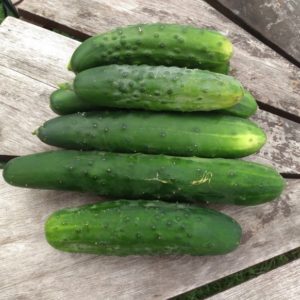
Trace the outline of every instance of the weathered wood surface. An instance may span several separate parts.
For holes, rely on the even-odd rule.
[[[235,52],[232,62],[233,74],[262,102],[300,117],[300,70],[288,62],[272,50],[222,15],[204,1],[200,0],[188,0],[183,2],[178,0],[163,1],[157,0],[122,0],[114,1],[104,0],[82,1],[68,0],[64,1],[54,0],[44,0],[42,6],[39,0],[24,0],[19,6],[20,13],[31,18],[36,16],[53,21],[61,25],[89,35],[106,31],[119,26],[138,23],[157,22],[191,24],[201,27],[213,28],[227,34],[234,44]]]
[[[288,180],[288,185],[280,200],[254,207],[218,207],[224,212],[235,218],[242,225],[244,232],[242,245],[234,252],[225,256],[205,257],[178,256],[166,257],[99,257],[92,255],[72,254],[60,252],[50,247],[45,240],[43,230],[43,225],[48,215],[58,209],[97,201],[96,197],[75,193],[24,189],[12,187],[5,183],[0,175],[1,204],[0,209],[0,299],[7,299],[144,299],[165,299],[187,291],[233,273],[300,246],[300,240],[299,229],[300,225],[299,180]]]
[[[256,207],[217,207],[238,220],[244,229],[243,243],[240,248],[230,255],[216,257],[191,257],[187,256],[165,257],[98,257],[90,255],[80,255],[63,253],[50,248],[44,239],[43,228],[44,221],[51,212],[61,208],[97,201],[97,197],[75,193],[21,189],[6,185],[0,175],[1,204],[0,209],[0,294],[3,299],[78,299],[165,299],[225,276],[300,246],[299,225],[300,206],[298,201],[300,194],[299,188],[300,180],[287,180],[288,185],[280,200]],[[66,62],[77,43],[62,36],[9,17],[0,28],[0,63],[1,147],[14,154],[23,154],[48,148],[31,136],[30,132],[46,118],[53,116],[48,107],[48,97],[56,83],[72,78],[65,68]],[[279,122],[291,124],[282,119],[276,119],[267,126],[281,128]],[[272,114],[261,112],[261,121],[267,123],[265,114],[272,119]]]
[[[300,299],[300,259],[299,259],[281,267],[269,272],[249,281],[227,290],[207,299],[212,300],[234,300],[238,299],[257,300],[259,299],[264,300],[293,300]]]
[[[238,16],[246,23],[260,33],[266,38],[278,46],[300,63],[300,42],[299,44],[300,36],[300,1],[288,0],[284,1],[280,0],[263,1],[259,0],[254,0],[250,1],[244,0],[220,0],[216,1],[219,2]]]
[[[0,73],[0,154],[13,155],[23,155],[38,151],[48,150],[54,148],[43,144],[31,133],[46,120],[55,116],[49,108],[49,96],[59,82],[70,80],[73,76],[66,68],[67,63],[78,42],[57,34],[19,20],[8,18],[0,28]],[[258,155],[251,156],[246,159],[273,165],[281,172],[288,173],[300,173],[300,126],[296,123],[264,111],[260,111],[252,118],[267,132],[268,141]]]
[[[80,255],[63,253],[50,248],[44,239],[43,228],[44,221],[50,213],[60,208],[98,201],[97,197],[75,193],[35,190],[15,188],[6,184],[0,175],[1,204],[0,209],[0,294],[3,299],[107,299],[165,299],[233,273],[274,256],[296,248],[300,246],[299,225],[299,188],[300,180],[287,180],[288,186],[280,199],[271,203],[254,207],[217,207],[235,218],[243,226],[244,232],[243,242],[240,248],[233,253],[222,257],[191,257],[187,256],[165,257],[98,257],[90,255]],[[35,151],[40,151],[47,148],[29,133],[44,120],[54,115],[48,107],[48,98],[56,83],[71,78],[72,74],[66,71],[65,66],[77,43],[67,38],[16,19],[7,18],[0,28],[0,89],[1,151],[5,150],[4,154],[23,154]],[[292,124],[283,119],[275,119],[269,126],[281,128],[279,123]],[[265,113],[272,120],[272,115],[262,111],[259,118],[266,123]]]

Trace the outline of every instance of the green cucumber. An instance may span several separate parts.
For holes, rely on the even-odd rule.
[[[229,62],[227,63],[221,64],[214,68],[215,69],[209,70],[210,71],[223,74],[228,75],[230,71],[230,64]]]
[[[134,153],[135,152],[184,156],[237,158],[255,153],[262,147],[266,140],[264,132],[252,121],[242,118],[210,113],[200,115],[191,113],[157,113],[142,111],[103,111],[99,112],[86,112],[61,116],[45,122],[43,126],[39,127],[36,133],[40,140],[48,144],[68,149],[89,150],[101,150],[113,152]]]
[[[56,113],[60,115],[73,114],[71,113],[92,111],[101,109],[101,107],[97,107],[85,101],[80,99],[75,93],[72,88],[70,84],[66,84],[67,88],[61,88],[53,92],[50,97],[50,106],[52,110]],[[214,112],[219,112],[225,114],[233,115],[238,117],[247,118],[254,114],[257,109],[257,104],[255,99],[249,92],[245,90],[244,97],[240,101],[240,102],[229,108],[221,110]]]
[[[125,200],[107,202],[85,205],[80,207],[63,209],[52,214],[48,219],[45,225],[45,232],[47,240],[51,246],[62,251],[73,252],[93,253],[101,255],[114,255],[118,256],[133,255],[169,255],[173,254],[208,255],[225,254],[235,249],[239,244],[241,237],[241,228],[238,223],[228,216],[210,209],[190,205],[165,203],[160,201]]]
[[[34,154],[13,159],[6,164],[3,173],[4,179],[10,184],[23,187],[91,192],[105,196],[133,199],[156,199],[194,201],[204,201],[220,203],[229,203],[243,205],[254,205],[269,201],[280,195],[284,185],[282,177],[271,167],[245,161],[232,159],[210,159],[190,157],[180,157],[160,155],[128,154],[64,150]]]
[[[154,67],[143,65],[139,66],[119,65],[109,65],[86,70],[76,75],[74,82],[74,90],[78,97],[87,102],[96,106],[152,110],[159,111],[167,110],[178,111],[207,111],[228,108],[239,102],[244,95],[244,90],[240,83],[231,76],[201,70],[159,66]]]
[[[77,73],[87,69],[99,66],[114,64],[155,65],[175,66],[184,67],[205,69],[213,71],[226,71],[226,68],[219,67],[227,64],[231,57],[233,52],[233,47],[228,38],[218,32],[206,29],[202,29],[187,25],[167,24],[139,24],[122,28],[118,28],[112,31],[92,37],[86,40],[77,48],[72,56],[69,66],[69,69]]]
[[[244,96],[239,103],[229,108],[222,110],[219,111],[220,113],[233,115],[238,117],[247,118],[255,114],[258,108],[257,103],[255,99],[251,94],[251,93],[245,90]]]
[[[74,113],[79,112],[91,111],[97,109],[95,106],[87,102],[80,99],[75,93],[71,87],[67,88],[60,88],[54,91],[50,96],[50,107],[56,114],[61,115],[65,115]]]
[[[81,111],[86,111],[93,110],[94,106],[90,104],[85,101],[83,101],[76,95],[71,86],[66,83],[64,87],[61,87],[53,92],[50,97],[50,108],[56,113],[60,115],[70,114],[73,113]]]

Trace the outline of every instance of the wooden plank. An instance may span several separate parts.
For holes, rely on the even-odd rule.
[[[124,257],[104,257],[91,255],[63,253],[52,248],[46,243],[43,231],[43,225],[48,215],[58,209],[97,201],[96,197],[75,193],[35,190],[16,188],[7,185],[0,176],[1,201],[0,212],[0,260],[1,264],[0,281],[0,289],[1,299],[118,299],[166,299],[223,277],[300,246],[299,226],[300,226],[299,180],[287,180],[288,185],[280,200],[254,207],[219,206],[218,209],[233,217],[242,225],[244,234],[242,245],[233,253],[223,256],[198,257],[184,256],[140,257],[136,256]]]
[[[55,116],[49,108],[49,96],[57,83],[72,79],[73,74],[66,70],[67,63],[72,52],[79,43],[65,37],[19,20],[12,18],[7,18],[0,28],[0,38],[2,42],[0,46],[0,103],[1,107],[0,116],[0,154],[13,155],[23,155],[38,151],[54,149],[38,141],[36,137],[31,134],[36,128],[46,120]],[[246,159],[273,165],[281,172],[288,173],[300,173],[300,127],[296,123],[264,111],[259,111],[254,119],[268,134],[268,142],[258,155],[253,155]]]
[[[109,30],[118,26],[138,23],[159,22],[191,24],[201,27],[213,28],[227,34],[234,44],[235,52],[232,62],[233,73],[249,90],[253,92],[257,99],[262,102],[299,117],[300,113],[300,70],[288,62],[272,50],[222,15],[202,0],[186,0],[182,6],[182,1],[176,0],[165,1],[153,0],[126,0],[112,1],[106,0],[80,1],[68,0],[64,1],[54,0],[44,0],[42,6],[38,0],[24,0],[19,7],[21,14],[47,19],[67,28],[91,35]]]
[[[74,76],[72,72],[67,71],[67,64],[74,50],[79,44],[79,42],[58,34],[33,25],[26,22],[21,22],[20,20],[8,17],[4,21],[1,25],[0,30],[0,40],[4,42],[0,46],[0,65],[8,68],[16,72],[36,80],[49,86],[56,87],[60,83],[71,80]]]
[[[244,299],[251,300],[264,299],[281,300],[285,300],[300,299],[300,259],[299,259],[281,267],[246,282],[216,295],[206,299],[213,300],[227,300]]]
[[[262,110],[261,110],[251,118],[262,128],[263,128],[267,135],[267,144],[262,148],[258,154],[252,155],[244,159],[272,165],[280,171],[284,173],[299,174],[300,154],[300,125],[296,123]]]
[[[217,1],[229,9],[246,23],[260,33],[266,38],[282,49],[300,63],[300,46],[299,42],[300,36],[300,2],[292,0],[283,1],[277,0],[268,1],[254,0],[250,1],[244,0],[240,1],[230,0],[219,0]]]

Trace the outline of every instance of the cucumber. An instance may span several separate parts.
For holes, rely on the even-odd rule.
[[[91,111],[97,109],[95,106],[87,102],[80,99],[75,93],[71,87],[67,88],[60,88],[54,91],[50,96],[50,107],[56,114],[61,115],[65,115],[74,113],[79,112]]]
[[[69,69],[77,73],[87,69],[99,66],[114,64],[155,65],[175,66],[184,67],[205,69],[213,71],[226,71],[226,68],[220,66],[227,64],[231,57],[233,52],[233,47],[230,41],[223,35],[218,32],[206,29],[202,29],[186,25],[168,24],[139,24],[122,28],[118,28],[112,31],[92,37],[86,40],[77,48],[73,54],[69,65]]]
[[[221,64],[214,68],[214,69],[208,71],[216,72],[214,73],[219,73],[223,74],[228,75],[230,70],[230,64],[229,62],[227,63]]]
[[[59,250],[70,252],[94,253],[101,255],[114,255],[118,256],[135,255],[167,255],[174,254],[207,255],[225,254],[235,249],[239,244],[241,237],[241,228],[238,223],[228,216],[210,209],[180,204],[165,203],[160,201],[126,200],[108,202],[85,205],[80,207],[63,209],[52,214],[48,219],[45,225],[46,238],[50,245]]]
[[[94,109],[92,105],[86,102],[81,100],[75,93],[72,88],[72,85],[68,83],[63,83],[58,90],[56,90],[51,94],[50,99],[50,108],[56,113],[60,115],[68,114],[80,111],[85,111]]]
[[[50,98],[50,106],[52,110],[56,113],[60,115],[73,114],[71,113],[92,111],[101,109],[101,106],[99,107],[93,105],[81,99],[76,95],[70,83],[65,85],[69,88],[61,88],[53,92]],[[240,101],[240,102],[229,108],[221,110],[215,111],[223,114],[227,114],[243,118],[247,118],[256,113],[257,108],[257,104],[255,99],[249,92],[245,90],[244,97]],[[203,113],[199,113],[200,116]]]
[[[86,70],[76,75],[74,82],[74,90],[78,97],[87,102],[96,106],[139,109],[161,111],[165,110],[180,111],[208,111],[227,108],[239,102],[244,95],[244,90],[240,83],[231,76],[201,70],[159,66],[154,67],[143,65],[139,66],[119,65],[109,65]]]
[[[230,159],[210,159],[190,157],[179,157],[159,155],[131,154],[126,154],[98,152],[88,152],[64,150],[29,155],[12,159],[5,165],[3,173],[4,179],[10,184],[23,187],[91,192],[101,195],[119,198],[136,199],[156,199],[194,201],[204,201],[220,203],[229,203],[241,205],[254,205],[269,201],[280,195],[284,185],[282,177],[271,167],[245,161]]]
[[[220,113],[227,114],[243,118],[247,118],[255,114],[258,108],[257,103],[255,99],[251,94],[250,92],[245,90],[244,96],[241,100],[240,102],[229,108],[222,110],[219,111]]]
[[[157,113],[142,111],[103,111],[99,112],[86,112],[61,116],[48,121],[35,132],[41,141],[51,145],[69,149],[88,150],[101,150],[113,152],[134,153],[136,152],[182,156],[237,158],[255,153],[262,147],[266,140],[264,132],[252,121],[236,117],[210,113],[200,115],[189,113]]]

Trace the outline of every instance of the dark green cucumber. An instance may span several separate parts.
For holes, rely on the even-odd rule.
[[[218,111],[225,114],[229,114],[235,116],[244,118],[248,118],[256,113],[258,107],[255,99],[251,94],[251,93],[245,90],[244,96],[239,103],[229,108],[222,110]]]
[[[142,111],[103,111],[99,112],[79,113],[55,118],[44,123],[36,132],[38,137],[47,144],[69,149],[88,150],[102,150],[112,152],[133,153],[137,152],[183,156],[237,158],[255,153],[262,147],[266,140],[264,132],[253,121],[237,117],[211,113],[201,115],[190,113],[157,113]]]
[[[239,102],[244,95],[244,90],[240,83],[231,76],[201,70],[159,66],[154,67],[143,65],[139,66],[119,65],[109,65],[86,70],[76,75],[74,82],[74,91],[81,99],[96,106],[152,110],[161,111],[165,110],[182,111],[207,111],[228,108]]]
[[[235,249],[239,244],[241,237],[241,228],[237,222],[228,216],[210,209],[187,205],[166,203],[160,201],[126,200],[115,201],[92,204],[74,208],[63,209],[52,214],[48,219],[45,225],[45,232],[47,240],[54,248],[69,252],[78,252],[120,256],[131,255],[169,255],[173,254],[208,255],[225,254]]]
[[[65,115],[74,113],[78,112],[82,112],[91,111],[97,109],[95,106],[87,102],[80,99],[75,93],[71,87],[67,88],[60,88],[56,90],[51,94],[50,99],[50,107],[53,111],[59,115]]]
[[[50,98],[50,106],[52,110],[56,113],[60,115],[73,114],[71,113],[92,111],[101,109],[102,107],[98,107],[80,99],[75,93],[72,88],[71,85],[66,83],[64,87],[57,90],[53,92]],[[219,112],[225,114],[233,115],[238,117],[247,118],[254,114],[257,109],[257,104],[253,96],[249,92],[245,90],[244,97],[240,101],[240,102],[229,108],[221,110],[214,112]]]
[[[50,108],[56,113],[60,115],[63,115],[72,113],[80,111],[85,111],[92,110],[93,106],[85,101],[83,101],[77,96],[73,90],[72,86],[73,85],[68,83],[65,83],[61,84],[59,89],[54,91],[51,95],[50,98]]]
[[[228,75],[230,71],[230,64],[229,62],[227,63],[221,64],[216,67],[212,70],[210,70],[210,71],[223,74]]]
[[[91,37],[82,43],[75,51],[70,62],[69,69],[77,73],[87,69],[99,66],[114,64],[128,64],[141,65],[139,64],[174,66],[205,69],[212,71],[227,71],[219,65],[226,65],[232,56],[233,51],[233,47],[228,38],[218,32],[206,29],[202,29],[186,25],[168,24],[140,24],[122,28],[118,28],[110,32]]]
[[[91,192],[105,196],[132,199],[163,199],[167,200],[204,201],[222,203],[230,203],[242,205],[254,205],[269,201],[280,195],[284,185],[283,179],[273,168],[255,163],[232,159],[210,159],[190,157],[181,157],[158,155],[132,154],[125,154],[98,152],[88,152],[66,150],[35,154],[12,159],[6,164],[3,174],[5,180],[9,183],[16,186],[47,189],[70,190]]]

